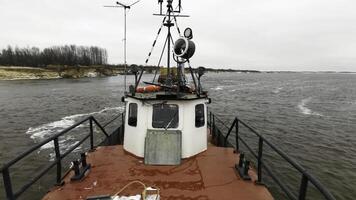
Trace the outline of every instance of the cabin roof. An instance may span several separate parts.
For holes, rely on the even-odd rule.
[[[183,160],[181,165],[177,166],[149,166],[143,164],[143,159],[134,156],[124,151],[123,146],[118,146],[98,147],[95,151],[87,154],[87,160],[92,166],[92,168],[87,176],[82,181],[76,182],[70,182],[71,173],[65,177],[63,186],[53,188],[43,199],[47,200],[66,199],[84,199],[90,196],[113,194],[120,190],[129,183],[135,180],[140,180],[148,186],[155,186],[160,188],[161,199],[203,199],[207,200],[222,199],[272,200],[273,198],[265,186],[255,185],[256,175],[253,170],[248,170],[253,181],[243,181],[236,172],[234,166],[238,160],[238,156],[234,154],[232,148],[226,148],[209,146],[208,150],[191,158]],[[134,195],[139,194],[143,191],[139,185],[134,185],[124,190],[123,195]]]
[[[202,95],[198,96],[197,94],[189,93],[177,93],[175,92],[169,93],[162,91],[157,92],[141,93],[129,94],[125,96],[140,100],[187,100],[206,99],[207,97],[207,95]]]

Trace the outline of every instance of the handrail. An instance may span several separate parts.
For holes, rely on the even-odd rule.
[[[228,139],[234,127],[235,127],[236,151],[239,152],[239,140],[257,160],[257,181],[255,182],[262,183],[262,168],[264,168],[267,172],[287,196],[289,198],[295,200],[305,200],[307,194],[307,190],[308,182],[312,183],[319,192],[328,200],[335,200],[335,197],[323,186],[319,180],[312,175],[302,166],[298,162],[291,158],[285,153],[267,139],[261,134],[253,128],[237,117],[233,121],[230,127],[226,126],[215,114],[210,111],[209,116],[209,124],[212,129],[212,135],[216,137],[216,131],[219,135],[220,132],[216,126],[215,121],[221,121],[224,126],[228,131],[226,135],[221,135],[224,139],[224,146],[227,146]],[[302,175],[299,190],[298,198],[294,195],[270,169],[266,163],[262,161],[263,155],[263,145],[265,144],[269,146],[269,147],[286,161],[295,169]],[[243,140],[239,134],[239,126],[240,124],[244,126],[258,137],[258,153],[256,154],[248,144],[247,142]],[[221,137],[217,134],[219,147],[219,139]]]
[[[124,112],[123,112],[119,114],[107,122],[103,125],[101,126],[104,128],[108,126],[110,124],[117,119],[121,117],[123,118],[123,116]]]
[[[11,200],[16,199],[24,192],[43,176],[51,170],[55,166],[57,166],[57,184],[60,184],[63,179],[65,175],[62,177],[62,160],[72,152],[89,138],[90,138],[90,149],[93,150],[94,148],[94,136],[93,123],[98,127],[104,135],[108,138],[111,136],[106,132],[105,127],[117,119],[121,116],[123,118],[125,114],[121,113],[103,126],[92,116],[87,117],[71,126],[56,134],[50,137],[35,145],[26,151],[7,163],[2,166],[0,170],[0,174],[2,172],[5,189],[7,199]],[[48,143],[53,141],[54,145],[55,157],[55,161],[46,166],[43,170],[38,173],[26,183],[17,191],[13,191],[12,184],[11,185],[10,167],[30,154]],[[84,138],[79,141],[68,150],[61,154],[59,144],[59,137],[63,135],[76,128],[84,123],[89,122],[90,132],[84,136]],[[124,120],[122,118],[122,123]]]

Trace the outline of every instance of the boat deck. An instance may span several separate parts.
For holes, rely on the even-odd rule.
[[[177,166],[148,166],[143,164],[143,159],[135,157],[124,151],[122,146],[110,146],[106,147],[99,147],[94,151],[87,154],[87,162],[91,164],[92,168],[86,177],[81,181],[71,182],[70,179],[72,172],[64,179],[65,183],[63,186],[54,188],[44,196],[43,200],[50,200],[85,199],[90,196],[105,195],[112,195],[132,181],[139,180],[147,186],[154,186],[160,188],[160,195],[161,199],[184,200],[213,200],[217,199],[222,200],[234,199],[249,200],[272,200],[273,198],[267,189],[263,186],[254,184],[256,176],[253,170],[248,170],[253,181],[245,181],[240,178],[234,167],[238,160],[238,156],[234,154],[232,148],[225,148],[209,146],[207,151],[188,159],[184,159],[181,165]],[[142,186],[134,184],[123,191],[120,195],[125,195],[130,196],[142,193]]]

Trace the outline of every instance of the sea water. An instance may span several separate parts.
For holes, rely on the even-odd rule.
[[[208,91],[212,100],[209,109],[215,113],[229,125],[235,116],[252,126],[281,149],[304,166],[313,174],[339,199],[351,200],[355,198],[356,171],[356,74],[310,73],[209,73],[202,77],[204,89]],[[116,77],[76,79],[42,80],[26,80],[0,81],[0,161],[1,165],[15,157],[28,148],[44,139],[61,131],[88,116],[93,115],[102,123],[121,113],[124,109],[121,99],[124,90],[122,76]],[[16,189],[43,166],[54,160],[53,144],[49,143],[41,148],[28,158],[10,169],[15,174],[13,184]],[[279,157],[266,147],[264,152],[265,156],[264,161],[272,166],[282,180],[288,184],[293,192],[297,193],[300,179],[300,175]],[[79,139],[87,133],[89,127],[85,124],[73,130],[73,134],[69,134],[60,138],[61,153],[77,143]],[[23,197],[35,199],[41,197],[53,183],[54,179],[49,176],[40,180],[25,193]],[[246,138],[252,144],[257,144],[256,138],[241,127],[241,136]],[[270,188],[277,198],[284,198],[277,186],[272,184]],[[4,197],[3,184],[0,180],[0,199]],[[272,183],[265,171],[262,179],[268,183]],[[76,150],[77,154],[85,148],[81,146]],[[147,75],[144,79],[151,80],[153,76]],[[133,77],[129,76],[128,81],[133,83]],[[308,192],[313,192],[313,188],[309,186]],[[317,195],[312,199],[318,199]]]

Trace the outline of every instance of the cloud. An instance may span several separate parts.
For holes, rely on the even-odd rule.
[[[356,71],[356,14],[353,10],[356,6],[356,2],[351,0],[301,0],[297,1],[287,0],[272,0],[268,1],[258,0],[243,1],[239,0],[227,0],[223,1],[203,0],[183,1],[184,14],[190,14],[191,18],[179,18],[179,25],[181,29],[192,27],[197,48],[196,54],[192,60],[192,64],[197,65],[230,68],[238,68],[264,70],[319,70]],[[123,10],[114,8],[104,8],[103,5],[114,5],[115,1],[101,0],[64,0],[55,2],[47,0],[18,1],[0,0],[0,19],[1,23],[0,48],[4,48],[8,45],[29,46],[38,46],[42,48],[53,45],[71,44],[86,45],[96,45],[106,48],[109,53],[109,61],[113,63],[123,63]],[[144,63],[161,22],[161,18],[151,15],[158,10],[157,1],[143,0],[131,9],[128,14],[128,63]],[[166,31],[163,31],[150,63],[156,65],[164,40]]]

